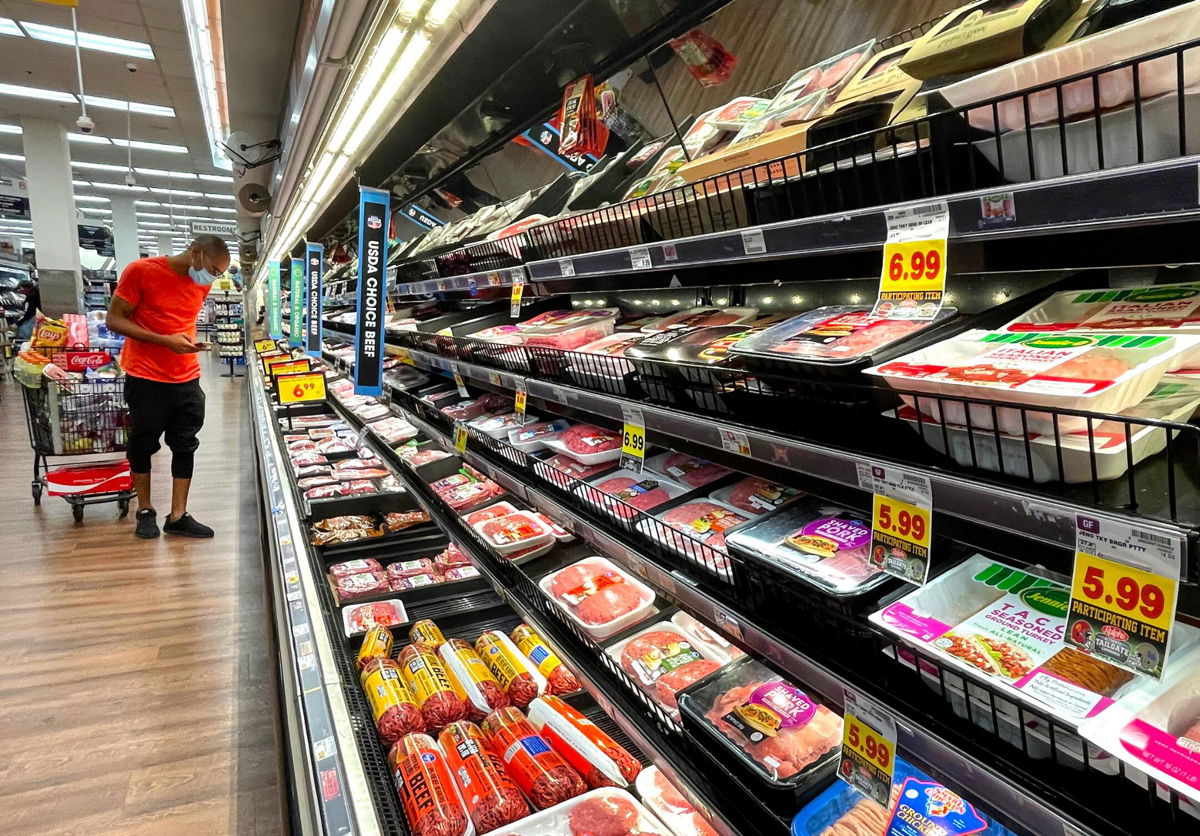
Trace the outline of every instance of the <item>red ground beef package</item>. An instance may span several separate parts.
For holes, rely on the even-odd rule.
[[[605,452],[623,446],[619,434],[593,425],[581,424],[569,428],[561,434],[560,439],[567,447],[571,451],[575,453],[585,455]]]
[[[461,721],[448,725],[440,734],[438,738],[451,772],[456,778],[461,796],[478,834],[485,834],[504,825],[517,821],[529,814],[529,807],[519,789],[505,772],[503,763],[488,746],[480,729],[473,723]]]
[[[520,711],[512,706],[494,711],[483,721],[482,730],[491,749],[500,756],[508,774],[521,789],[537,809],[544,809],[582,794],[587,789],[580,775],[561,758],[536,731]]]

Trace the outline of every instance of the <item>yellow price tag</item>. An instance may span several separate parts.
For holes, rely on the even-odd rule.
[[[469,397],[469,391],[466,386],[463,377],[459,371],[455,370],[453,373],[453,378],[457,388],[458,393],[464,398]]]
[[[895,754],[897,734],[895,719],[880,706],[864,696],[847,688],[845,692],[845,707],[843,721],[843,738],[838,773],[841,778],[869,797],[886,807],[890,796],[895,766]]]
[[[888,242],[884,248],[884,267],[881,279],[881,294],[893,294],[901,297],[940,298],[945,290],[946,242],[945,238],[902,242]]]
[[[641,473],[644,461],[646,442],[644,418],[640,410],[629,408],[623,408],[624,424],[622,434],[622,453],[620,461],[621,466],[637,473]]]
[[[308,358],[303,358],[287,363],[273,364],[270,368],[270,374],[275,377],[283,375],[307,373],[311,371],[311,364]]]
[[[930,533],[929,510],[904,501],[881,494],[875,494],[873,505],[873,531],[886,537],[892,537],[917,546],[927,553],[930,543]]]
[[[415,361],[407,349],[397,348],[393,350],[393,355],[401,362],[411,366],[415,366]]]
[[[527,391],[523,388],[525,383],[521,382],[516,392],[514,398],[514,410],[518,417],[523,419],[526,413],[527,403]]]
[[[289,354],[277,353],[271,356],[265,356],[261,358],[263,366],[264,375],[271,376],[273,366],[292,362],[293,358]]]
[[[456,423],[455,427],[453,441],[454,447],[460,454],[466,451],[468,439],[468,431],[466,425],[462,423]]]
[[[254,346],[257,353],[261,354],[278,350],[275,340],[271,339],[263,339],[255,341]]]
[[[870,560],[873,566],[911,583],[922,585],[928,581],[932,535],[932,488],[928,476],[881,464],[858,464],[860,486],[873,492]]]
[[[1171,629],[1175,619],[1178,580],[1174,578],[1150,572],[1085,552],[1076,551],[1065,643],[1120,667],[1153,677],[1160,677],[1166,659]]]
[[[321,401],[326,399],[325,377],[321,372],[281,376],[277,378],[277,384],[280,404],[288,404]]]
[[[851,714],[844,716],[844,728],[843,747],[860,755],[866,762],[890,775],[894,769],[894,755],[891,742],[885,739],[874,729]]]
[[[524,286],[524,281],[514,279],[511,290],[510,313],[510,318],[520,318]]]

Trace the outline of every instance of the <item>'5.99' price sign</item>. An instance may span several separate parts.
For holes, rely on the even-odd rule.
[[[895,719],[877,703],[847,688],[845,692],[845,707],[841,756],[838,769],[839,777],[884,807],[888,806],[895,766],[895,751],[897,736]]]
[[[280,375],[276,380],[280,404],[285,405],[289,404],[322,401],[326,399],[325,379],[323,373],[308,373],[302,374]]]
[[[890,465],[860,464],[858,470],[859,486],[874,493],[870,559],[872,564],[886,572],[909,582],[922,585],[927,581],[930,564],[932,490],[929,478],[922,474],[912,473]]]
[[[1135,527],[1113,519],[1080,517],[1077,526],[1077,544],[1065,643],[1116,666],[1159,679],[1166,665],[1171,631],[1174,624],[1183,539]]]

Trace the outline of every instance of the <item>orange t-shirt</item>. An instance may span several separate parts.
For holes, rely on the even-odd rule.
[[[180,275],[171,268],[163,257],[141,259],[129,264],[123,272],[114,294],[133,306],[132,321],[147,330],[164,336],[181,333],[194,337],[197,317],[211,288],[199,285],[187,274]],[[127,338],[121,353],[121,366],[128,375],[160,382],[173,383],[187,382],[199,377],[201,373],[198,356],[194,354],[177,354],[165,346]]]

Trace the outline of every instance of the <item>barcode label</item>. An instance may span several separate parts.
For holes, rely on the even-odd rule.
[[[1174,542],[1173,538],[1144,531],[1136,530],[1133,533],[1135,539],[1156,545],[1165,547],[1170,546]]]

